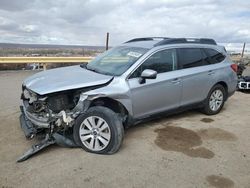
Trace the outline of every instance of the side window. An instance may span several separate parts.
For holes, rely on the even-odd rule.
[[[140,67],[129,77],[132,78],[140,77],[141,73],[146,69],[150,69],[154,70],[158,73],[162,73],[171,71],[176,69],[176,50],[174,49],[167,49],[169,50],[164,50],[157,52],[151,56],[140,65]]]
[[[197,48],[182,48],[178,49],[178,58],[179,68],[188,68],[200,66],[205,65],[209,64],[208,63],[205,59],[205,55],[203,51],[201,49]]]
[[[219,52],[215,50],[211,49],[204,49],[206,54],[207,54],[207,55],[209,59],[209,63],[212,64],[218,63],[223,61],[225,58],[225,56]]]

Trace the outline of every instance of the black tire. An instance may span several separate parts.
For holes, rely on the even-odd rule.
[[[213,86],[211,90],[209,92],[204,104],[204,106],[201,110],[204,114],[209,115],[214,115],[219,113],[223,107],[224,105],[224,103],[226,99],[227,94],[225,89],[222,85],[218,84],[214,86]],[[210,101],[211,96],[216,90],[220,90],[222,92],[223,96],[222,104],[220,106],[217,110],[212,110],[209,103]]]
[[[112,154],[118,151],[122,143],[123,138],[124,134],[124,128],[121,120],[118,115],[110,109],[105,107],[99,106],[95,106],[90,108],[85,113],[79,116],[76,120],[76,122],[73,128],[73,137],[76,144],[80,146],[86,151],[93,153],[102,154]],[[90,117],[91,116],[96,116],[101,118],[106,121],[107,124],[109,128],[111,134],[109,142],[107,146],[101,150],[99,151],[92,150],[85,146],[81,140],[80,135],[80,130],[81,125],[86,118]]]

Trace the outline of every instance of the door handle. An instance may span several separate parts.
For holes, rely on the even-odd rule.
[[[178,78],[176,78],[172,80],[171,83],[176,84],[180,83],[180,79]]]
[[[208,73],[208,75],[212,75],[216,73],[212,70],[209,70]]]

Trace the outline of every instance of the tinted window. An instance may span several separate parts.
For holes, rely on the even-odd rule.
[[[204,49],[206,53],[207,57],[208,55],[209,63],[212,64],[218,63],[224,60],[225,58],[225,56],[217,51],[212,49]]]
[[[180,68],[188,68],[200,66],[205,65],[209,64],[208,63],[205,59],[205,56],[202,50],[198,48],[181,48],[183,49],[178,49],[178,60]]]
[[[147,69],[151,69],[156,71],[158,73],[162,73],[174,70],[175,69],[176,61],[176,51],[175,49],[171,49],[169,50],[165,50],[157,52],[151,56],[145,61],[143,63],[131,76],[130,78],[140,77],[141,74],[143,70]]]

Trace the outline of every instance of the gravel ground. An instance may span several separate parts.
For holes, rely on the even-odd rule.
[[[200,187],[215,187],[219,188],[230,187],[250,188],[250,94],[238,92],[228,100],[222,112],[215,116],[207,116],[195,111],[190,111],[176,115],[155,120],[126,130],[123,145],[119,152],[113,155],[98,155],[85,152],[81,148],[73,149],[64,148],[57,146],[51,146],[23,163],[16,163],[16,159],[36,141],[26,140],[19,125],[19,111],[21,83],[24,78],[35,73],[31,71],[11,71],[9,72],[0,72],[0,121],[0,187],[61,187],[166,187]]]

